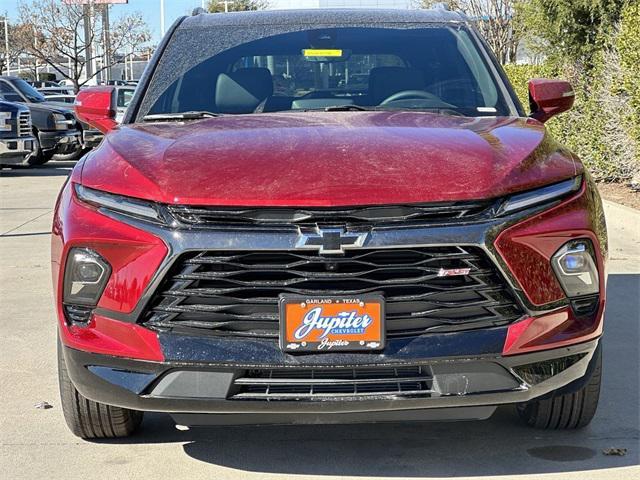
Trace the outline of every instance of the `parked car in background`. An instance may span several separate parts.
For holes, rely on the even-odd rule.
[[[41,80],[37,81],[31,80],[25,80],[26,82],[35,88],[38,89],[54,87],[59,87],[61,86],[59,82],[53,81],[45,81]]]
[[[50,101],[61,101],[65,103],[73,103],[75,98],[75,94],[73,88],[64,86],[51,86],[47,87],[38,88],[36,89],[42,94]]]
[[[530,115],[523,109],[502,69],[468,18],[443,9],[407,11],[345,9],[197,15],[179,19],[162,40],[120,125],[115,121],[116,88],[107,86],[79,91],[76,106],[78,117],[107,133],[101,145],[77,164],[57,201],[52,233],[52,263],[59,341],[58,355],[62,410],[72,432],[84,438],[127,436],[139,426],[144,411],[168,412],[182,425],[485,419],[501,405],[514,405],[525,424],[542,429],[577,429],[589,424],[597,409],[601,381],[603,317],[605,302],[607,233],[598,189],[578,157],[553,139],[544,122],[573,107],[574,91],[565,80],[537,79],[529,81]],[[276,90],[274,77],[287,80]]]
[[[69,79],[63,79],[58,82],[59,87],[60,86],[64,86],[74,88],[74,86],[73,82]]]
[[[63,94],[54,92],[38,91],[43,94],[47,100],[51,102],[62,103],[73,105],[75,101],[75,95]]]
[[[70,104],[74,104],[76,96],[72,88],[68,87],[45,87],[37,89],[39,93],[40,93],[46,97],[47,101],[61,103]]]
[[[127,85],[127,81],[126,80],[116,79],[112,79],[105,82],[104,83],[105,85],[114,86],[122,86]]]
[[[29,160],[31,164],[44,164],[57,154],[73,154],[81,150],[82,146],[81,142],[82,134],[81,127],[69,105],[49,101],[39,92],[21,78],[2,76],[0,80],[0,98],[6,101],[21,103],[30,109],[34,142],[33,152]]]
[[[32,134],[31,117],[29,109],[22,104],[0,101],[0,166],[29,165],[29,161],[34,147],[34,139]]]
[[[123,119],[135,92],[135,86],[116,86],[114,95],[116,104],[116,115],[115,119],[119,124]]]

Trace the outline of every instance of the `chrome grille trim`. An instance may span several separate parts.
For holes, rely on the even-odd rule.
[[[29,111],[21,111],[18,115],[17,133],[19,137],[28,137],[32,136],[32,130],[31,115]]]

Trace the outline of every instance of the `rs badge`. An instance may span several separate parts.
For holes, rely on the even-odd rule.
[[[471,268],[449,269],[440,268],[437,275],[438,277],[442,277],[461,276],[469,275],[471,271]]]

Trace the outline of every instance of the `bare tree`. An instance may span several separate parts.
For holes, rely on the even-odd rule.
[[[253,11],[266,9],[269,5],[269,0],[264,0],[209,0],[208,3],[207,10],[211,13],[223,13],[226,11],[230,12],[237,11]]]
[[[82,5],[62,3],[58,0],[34,0],[30,3],[21,3],[19,9],[21,34],[17,39],[20,48],[39,61],[49,65],[62,77],[72,81],[76,92],[84,85],[105,70],[118,63],[122,63],[125,55],[139,51],[150,38],[148,29],[140,13],[124,16],[111,24],[109,45],[104,45],[104,32],[100,12],[104,5],[91,4],[88,9],[94,13],[89,16],[88,35],[85,35],[84,23],[86,10]],[[86,74],[91,63],[104,58],[110,58],[110,62],[105,62],[90,75]],[[95,45],[100,46],[103,53],[98,53]],[[69,71],[61,65],[70,65]],[[106,49],[109,55],[102,55]]]
[[[429,0],[417,0],[417,7],[422,8],[429,8],[438,3],[444,3],[452,10],[460,11],[467,15],[475,24],[490,46],[501,63],[513,63],[516,59],[517,50],[521,37],[521,25],[517,6],[520,0],[450,0],[445,2]]]

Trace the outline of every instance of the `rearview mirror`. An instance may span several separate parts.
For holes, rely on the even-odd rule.
[[[86,123],[104,133],[108,132],[117,126],[116,118],[115,94],[115,87],[111,86],[100,86],[82,89],[78,94],[75,101],[75,111],[79,120]]]
[[[528,82],[529,100],[531,111],[531,117],[536,119],[544,123],[552,117],[568,110],[573,106],[575,95],[574,91],[570,83],[562,80],[540,79],[533,79]]]

